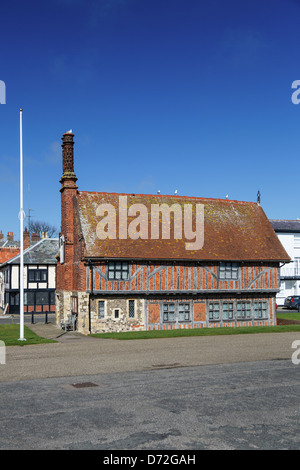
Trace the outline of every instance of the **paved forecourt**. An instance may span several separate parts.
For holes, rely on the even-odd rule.
[[[41,378],[77,376],[132,371],[140,371],[170,368],[232,363],[284,359],[292,359],[292,354],[296,351],[292,344],[298,339],[300,345],[300,332],[248,334],[204,337],[206,336],[138,340],[116,340],[87,337],[74,332],[65,333],[53,324],[37,324],[30,327],[39,335],[57,340],[57,343],[6,347],[6,364],[0,364],[0,382],[16,381]]]

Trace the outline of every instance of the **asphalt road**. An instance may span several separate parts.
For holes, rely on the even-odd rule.
[[[30,327],[43,336],[57,338],[58,344],[6,347],[6,364],[0,365],[0,449],[49,449],[119,451],[167,451],[255,449],[300,449],[299,427],[300,365],[292,363],[293,341],[300,341],[300,333],[287,333],[158,339],[131,341],[120,341],[90,338],[71,332],[64,334],[55,326],[38,323]],[[100,464],[102,453],[97,454]]]
[[[132,372],[107,373],[94,375],[31,380],[1,383],[0,449],[68,450],[131,451],[134,456],[139,449],[154,455],[168,451],[176,455],[186,451],[215,450],[300,450],[299,424],[300,366],[293,365],[290,360],[280,360],[164,369]],[[102,452],[92,455],[99,465],[104,457]]]

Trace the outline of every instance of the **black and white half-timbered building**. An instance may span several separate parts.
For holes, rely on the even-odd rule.
[[[59,249],[59,243],[58,239],[50,238],[44,238],[39,241],[28,248],[24,250],[24,313],[30,314],[55,312],[56,263],[57,263],[56,257]],[[7,311],[11,314],[18,314],[20,310],[19,300],[20,280],[20,255],[18,255],[0,265],[0,281],[3,285],[4,295],[3,305],[0,305],[4,309],[7,305]]]

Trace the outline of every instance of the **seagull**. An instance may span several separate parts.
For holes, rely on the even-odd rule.
[[[174,193],[176,196],[177,192],[177,188]]]
[[[226,196],[226,199],[228,199],[228,193]]]
[[[159,191],[158,189],[157,194],[160,194],[160,190]]]

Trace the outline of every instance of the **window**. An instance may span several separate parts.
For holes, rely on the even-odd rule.
[[[29,306],[33,306],[34,304],[34,292],[24,292],[24,305]]]
[[[98,301],[98,317],[99,319],[103,319],[104,318],[105,310],[105,302],[103,301]]]
[[[177,301],[175,302],[170,302],[162,304],[162,318],[163,322],[183,322],[191,320],[191,302],[183,302]]]
[[[250,302],[237,302],[237,318],[243,319],[247,319],[251,318],[251,306]]]
[[[254,317],[255,319],[266,318],[267,316],[267,303],[265,302],[254,302]]]
[[[114,313],[115,319],[118,319],[119,317],[119,309],[115,309]]]
[[[123,262],[120,261],[116,262],[109,262],[108,265],[108,279],[111,280],[127,280],[129,276],[129,266],[128,262]]]
[[[19,293],[11,293],[10,296],[10,305],[13,306],[19,306]]]
[[[299,257],[295,257],[294,260],[294,275],[298,276],[299,274],[300,276],[300,259]]]
[[[78,314],[78,297],[76,296],[71,296],[71,313],[74,314]]]
[[[190,319],[190,304],[188,303],[180,303],[178,306],[178,320],[181,321],[189,321]]]
[[[209,320],[219,320],[219,303],[209,303]]]
[[[233,302],[224,302],[223,305],[223,320],[232,320],[234,319],[233,306]]]
[[[49,305],[49,292],[45,291],[38,291],[40,292],[36,292],[36,305]]]
[[[31,282],[47,282],[47,269],[29,269],[28,272],[28,281]]]
[[[223,262],[219,264],[219,279],[222,280],[237,280],[238,278],[239,267],[238,263],[230,262]]]
[[[163,304],[163,321],[166,322],[170,322],[175,321],[175,303],[165,303],[167,304]]]
[[[55,305],[55,291],[50,291],[50,305]]]
[[[134,318],[135,314],[135,301],[133,300],[129,300],[129,306],[128,304],[129,310],[129,318]]]
[[[300,247],[300,234],[294,234],[294,246],[296,247]]]

